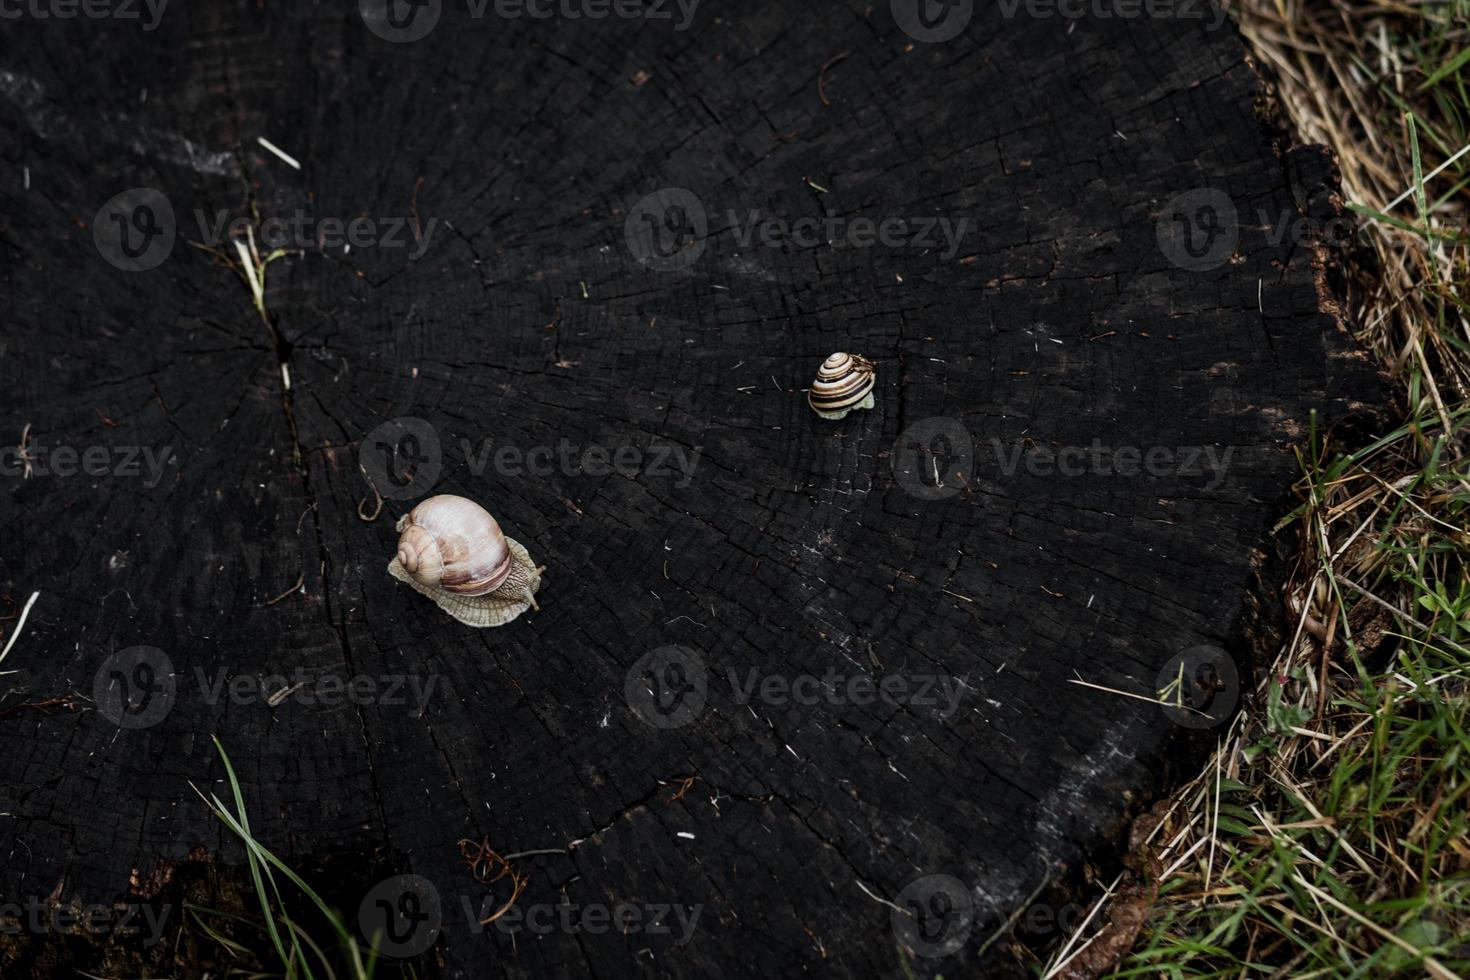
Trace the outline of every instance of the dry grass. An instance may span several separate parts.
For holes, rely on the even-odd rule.
[[[1232,9],[1261,72],[1275,84],[1280,107],[1303,141],[1327,143],[1340,157],[1344,196],[1363,224],[1349,252],[1352,321],[1399,386],[1403,426],[1345,457],[1317,436],[1302,454],[1301,505],[1282,525],[1298,536],[1299,552],[1286,597],[1295,627],[1200,776],[1180,793],[1153,838],[1158,893],[1137,944],[1109,976],[1212,977],[1460,976],[1470,963],[1470,570],[1466,511],[1470,490],[1465,429],[1470,406],[1470,191],[1470,1],[1412,3],[1393,0],[1239,0]],[[1084,930],[1055,953],[1045,975],[1067,976],[1090,937]]]

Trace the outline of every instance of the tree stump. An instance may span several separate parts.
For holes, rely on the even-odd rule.
[[[1377,380],[1348,337],[1334,301],[1335,253],[1316,231],[1336,214],[1332,168],[1318,149],[1281,149],[1233,28],[1210,9],[1196,17],[1076,17],[1012,6],[833,3],[819,11],[771,0],[685,11],[673,4],[521,6],[180,3],[157,20],[24,18],[7,24],[0,80],[5,335],[0,342],[5,517],[0,586],[10,599],[0,724],[0,904],[167,901],[190,860],[239,871],[245,852],[190,787],[227,796],[216,735],[239,772],[254,835],[289,863],[313,870],[354,927],[386,907],[384,948],[443,976],[702,975],[998,975],[1015,967],[1008,940],[1030,902],[1058,909],[1087,862],[1116,871],[1130,820],[1213,744],[1247,667],[1254,552],[1284,512],[1314,411],[1319,429],[1378,403]],[[397,519],[435,492],[479,500],[546,570],[536,609],[501,629],[469,630],[387,574]],[[812,413],[805,389],[833,351],[876,361],[875,406],[834,422]],[[5,963],[40,974],[97,961],[52,925],[0,934]],[[505,856],[526,884],[503,917],[510,879],[478,883],[460,842]]]

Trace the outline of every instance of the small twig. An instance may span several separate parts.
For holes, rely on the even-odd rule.
[[[82,696],[76,691],[68,694],[45,699],[41,701],[17,704],[0,710],[0,719],[11,717],[23,710],[30,709],[46,713],[46,709],[54,707],[65,707],[69,709],[74,709],[76,705],[76,699]]]
[[[263,137],[257,137],[258,144],[279,158],[292,168],[299,171],[302,169],[300,163],[293,157],[286,153],[270,141]]]
[[[819,72],[817,85],[819,96],[824,107],[830,107],[832,103],[825,94],[825,79],[828,69],[850,57],[850,52],[842,52],[823,64]]]
[[[1078,678],[1076,679],[1067,679],[1067,682],[1113,694],[1163,706],[1196,713],[1202,715],[1206,713],[1182,703],[1182,693],[1178,704],[1161,698],[1152,698],[1134,693],[1095,684]]]
[[[377,519],[383,509],[384,501],[382,496],[371,477],[364,468],[359,466],[364,476],[368,481],[376,501],[375,506],[371,514],[364,514],[364,506],[367,502],[367,497],[358,502],[357,512],[359,519],[370,524]]]
[[[304,569],[295,584],[276,597],[266,602],[265,606],[272,606],[282,601],[304,586]]]
[[[857,879],[856,883],[861,890],[871,898],[876,901],[912,918],[913,913],[878,895],[869,888],[861,879]]]
[[[39,597],[40,592],[33,592],[23,609],[16,624],[15,628],[9,640],[0,655],[0,662],[4,661],[11,651],[19,637],[23,629],[30,611]]]
[[[33,473],[32,458],[28,451],[27,445],[32,423],[27,423],[24,428],[18,451],[18,455],[24,466],[23,479],[30,479]]]
[[[419,192],[424,182],[424,178],[420,175],[416,181],[411,195],[410,206],[414,224],[414,233],[416,242],[422,237],[421,230],[421,224],[417,204]]]
[[[512,883],[512,893],[497,911],[479,922],[488,926],[503,916],[515,903],[529,882],[529,877],[518,874],[507,858],[500,855],[491,848],[487,838],[478,843],[463,838],[459,843],[461,853],[476,881],[482,884],[491,885],[508,876]]]
[[[283,688],[275,692],[269,697],[267,702],[268,706],[273,707],[279,706],[283,702],[293,693],[305,686],[304,681],[292,686]]]

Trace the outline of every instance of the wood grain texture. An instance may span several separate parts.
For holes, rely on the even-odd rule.
[[[1259,88],[1232,28],[1191,20],[1009,17],[988,5],[946,43],[911,41],[886,4],[707,3],[686,30],[650,21],[475,18],[458,2],[416,43],[382,41],[349,6],[214,2],[169,6],[155,31],[106,20],[14,21],[0,34],[0,416],[5,444],[171,450],[159,482],[120,474],[4,476],[0,589],[17,601],[42,594],[0,677],[5,707],[93,689],[110,656],[141,645],[167,654],[177,689],[165,717],[124,729],[94,702],[0,716],[0,901],[111,902],[196,846],[235,867],[244,855],[189,787],[223,789],[212,735],[232,753],[260,840],[297,864],[350,856],[374,874],[413,873],[432,881],[445,910],[430,969],[445,976],[899,975],[999,975],[1014,967],[996,933],[1026,901],[1072,882],[1084,860],[1116,869],[1129,820],[1214,738],[1150,705],[1068,682],[1077,678],[1148,696],[1179,652],[1211,644],[1240,657],[1250,553],[1278,517],[1313,410],[1327,423],[1373,406],[1377,383],[1331,310],[1331,254],[1272,238],[1272,224],[1331,206],[1331,171],[1312,150],[1279,157],[1252,106]],[[431,490],[476,498],[548,569],[535,611],[503,630],[470,631],[388,576],[396,519]],[[459,856],[460,839],[487,839],[531,880],[518,905],[670,904],[700,909],[693,933],[474,930],[462,911],[485,898]],[[197,216],[417,219],[428,247],[309,247],[268,266],[265,325],[240,278],[203,250]],[[731,221],[751,215],[969,221],[957,248],[743,244]],[[157,269],[128,273],[103,260],[93,238],[99,207],[136,186],[167,196],[178,240]],[[1014,451],[1094,445],[1233,452],[1222,473],[1060,474],[1003,465]],[[964,678],[957,709],[908,701],[786,703],[732,686],[835,672],[876,678]],[[1157,223],[1178,194],[1219,191],[1239,214],[1238,247],[1214,268],[1181,268],[1161,250]],[[393,493],[374,522],[359,519],[375,430],[402,417],[425,420],[440,472]],[[423,705],[376,696],[338,704],[208,694],[209,681],[302,673],[310,679],[406,678],[434,686]],[[649,654],[672,645],[693,652],[705,702],[683,726],[648,725],[624,696]],[[893,918],[929,875],[953,876],[974,906],[957,951],[923,956]],[[640,261],[638,201],[670,187],[693,193],[708,232],[666,272]],[[814,417],[803,390],[833,350],[877,360],[876,407],[833,424]],[[527,472],[477,460],[485,438],[495,447],[638,448],[637,473]],[[905,488],[914,425],[937,417],[971,438],[973,459],[942,474],[954,495],[927,500]],[[59,963],[56,935],[20,933],[2,946],[15,970]],[[660,446],[684,451],[693,471],[651,466]],[[260,146],[261,136],[295,156],[300,172]],[[358,883],[335,882],[350,919]]]

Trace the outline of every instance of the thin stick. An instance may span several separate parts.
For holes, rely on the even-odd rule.
[[[850,52],[842,52],[825,63],[820,69],[818,79],[818,89],[819,97],[824,107],[829,107],[833,104],[828,98],[825,92],[826,73],[833,66],[849,58]]]
[[[257,137],[258,144],[279,158],[294,169],[301,170],[301,165],[296,159],[285,152],[264,137]]]
[[[28,616],[33,606],[39,598],[39,592],[33,592],[23,609],[10,638],[0,655],[0,662],[4,661],[20,636]]]
[[[1078,678],[1080,679],[1065,679],[1070,683],[1105,692],[1167,707],[1186,707],[1182,705],[1176,705],[1164,700],[1153,698],[1092,683]]]

